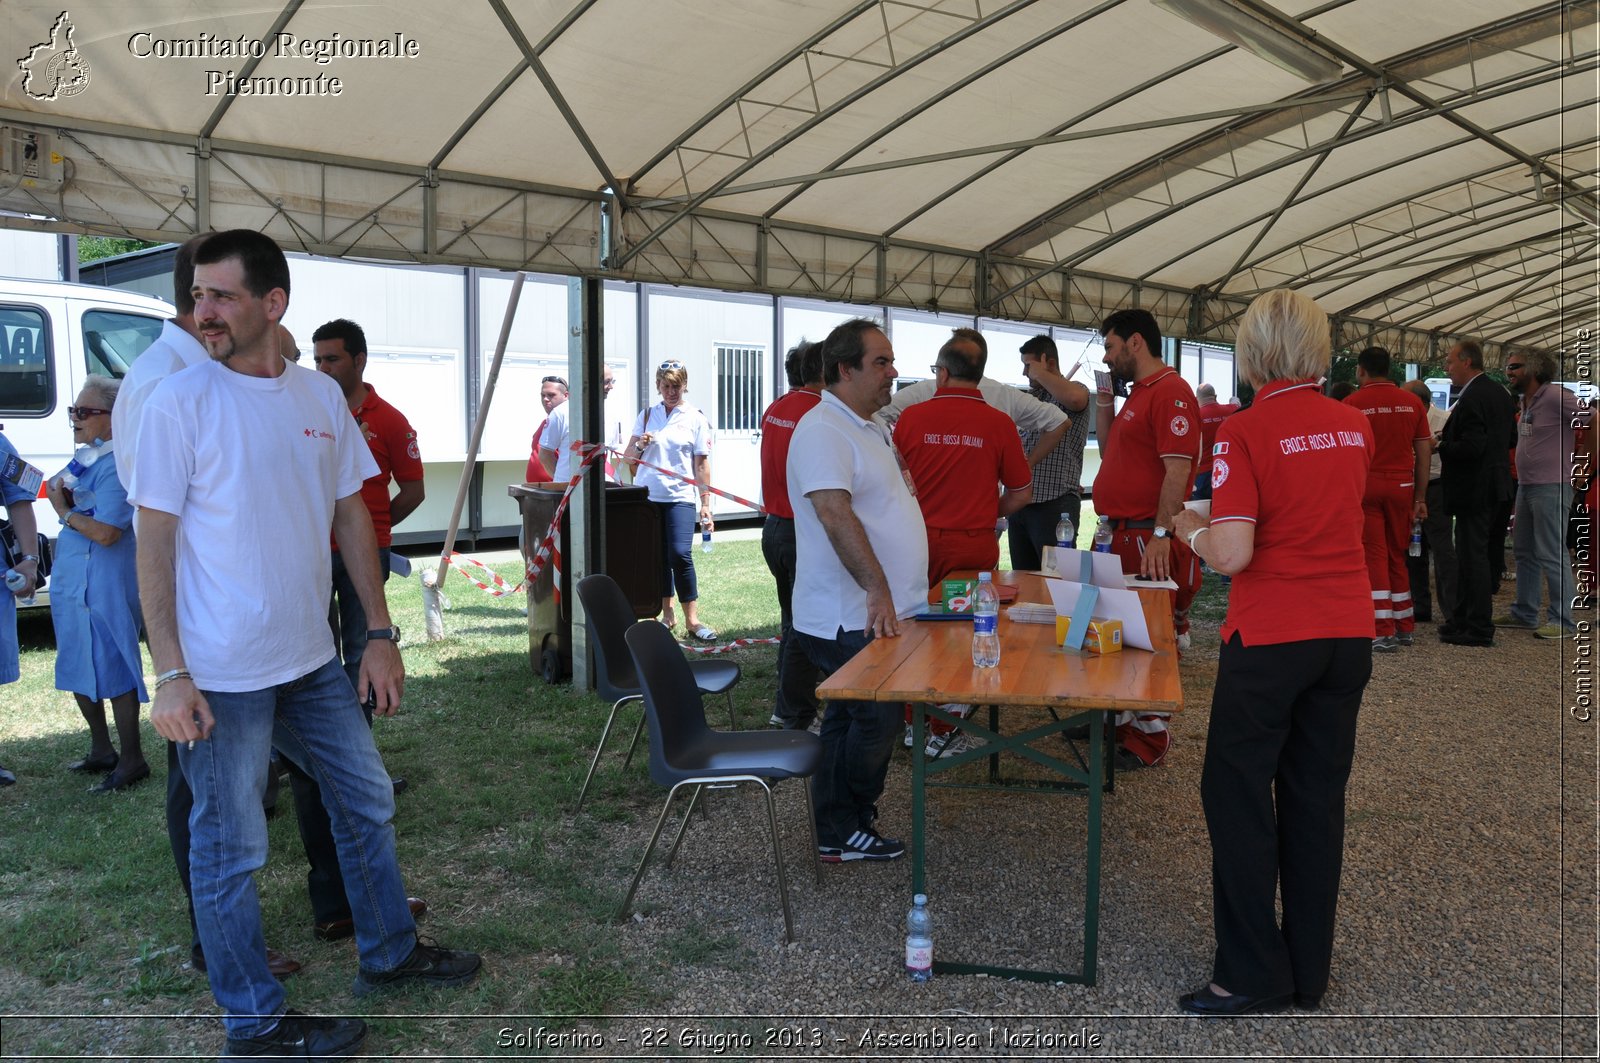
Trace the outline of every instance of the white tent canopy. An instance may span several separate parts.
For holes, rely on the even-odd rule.
[[[763,291],[1080,325],[1124,305],[1150,308],[1170,334],[1224,342],[1252,294],[1284,284],[1309,292],[1333,315],[1343,343],[1379,342],[1415,361],[1459,336],[1487,339],[1493,361],[1506,345],[1576,349],[1597,311],[1597,5],[1489,0],[1214,2],[1308,45],[1339,74],[1315,85],[1144,0],[651,0],[476,0],[355,5],[314,0],[258,5],[131,0],[70,10],[33,0],[0,5],[0,28],[17,56],[0,99],[0,207],[32,214],[41,228],[176,240],[205,228],[254,227],[310,253],[482,265]],[[22,174],[27,150],[44,150],[40,171]]]

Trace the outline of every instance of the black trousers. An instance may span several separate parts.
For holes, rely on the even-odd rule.
[[[797,569],[797,546],[794,520],[770,514],[765,519],[762,535],[762,549],[765,561],[776,582],[781,620],[778,660],[778,688],[775,699],[773,715],[782,720],[785,729],[808,729],[818,715],[821,706],[814,691],[822,678],[793,631],[792,601]]]
[[[1457,599],[1450,615],[1450,628],[1456,634],[1472,639],[1491,640],[1495,631],[1492,613],[1492,582],[1490,548],[1491,528],[1495,515],[1488,507],[1455,514],[1455,543],[1457,559]],[[1498,502],[1491,508],[1498,509]]]
[[[1322,639],[1246,648],[1236,634],[1222,647],[1201,784],[1202,799],[1213,852],[1214,920],[1217,944],[1212,981],[1229,992],[1268,996],[1292,993],[1319,999],[1328,984],[1342,860],[1346,788],[1354,753],[1358,709],[1372,667],[1369,638]],[[1274,894],[1281,895],[1282,923],[1275,917]]]
[[[1023,507],[1008,519],[1008,546],[1012,568],[1021,571],[1037,571],[1042,563],[1042,548],[1046,545],[1055,545],[1055,529],[1062,513],[1068,514],[1075,529],[1079,526],[1082,502],[1079,493],[1067,492],[1056,498],[1035,502]]]

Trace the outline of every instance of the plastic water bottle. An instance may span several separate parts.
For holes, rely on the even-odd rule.
[[[26,577],[12,568],[8,568],[4,577],[6,587],[13,592],[20,590],[27,582]],[[25,598],[18,599],[19,605],[30,606],[36,604],[37,599],[36,594],[32,594]]]
[[[1076,532],[1068,513],[1062,513],[1055,529],[1055,544],[1058,549],[1074,549]]]
[[[74,487],[81,478],[99,459],[102,453],[101,445],[85,445],[78,448],[66,467],[59,476],[61,484],[68,488]]]
[[[1094,552],[1108,553],[1112,550],[1113,533],[1110,518],[1106,517],[1100,517],[1094,534],[1093,547]]]
[[[712,532],[710,527],[703,521],[700,524],[700,530],[701,548],[703,553],[711,553],[713,549]]]
[[[92,517],[94,497],[92,492],[77,490],[77,486],[83,475],[102,457],[104,443],[97,440],[95,444],[82,446],[77,449],[68,464],[59,475],[59,483],[71,493],[72,507]]]
[[[923,894],[916,894],[906,919],[907,932],[905,946],[907,976],[914,982],[930,982],[933,977],[933,948],[931,918],[927,908],[927,897]]]
[[[1414,520],[1412,527],[1408,550],[1409,557],[1420,557],[1422,553],[1421,526],[1421,520]]]
[[[974,668],[997,668],[1000,662],[1001,650],[998,632],[999,596],[993,584],[991,572],[981,572],[979,578],[979,584],[973,596],[973,624],[972,657]]]

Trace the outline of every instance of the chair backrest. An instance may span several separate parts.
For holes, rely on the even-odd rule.
[[[625,593],[611,576],[597,572],[580,580],[576,589],[586,613],[586,626],[595,652],[598,693],[607,700],[613,701],[639,693],[638,676],[624,636],[635,620],[632,607]]]
[[[659,784],[671,786],[690,774],[681,766],[694,758],[681,755],[711,732],[705,718],[701,692],[682,649],[668,628],[652,620],[637,622],[628,629],[625,638],[640,679],[650,736],[649,759],[651,778]]]

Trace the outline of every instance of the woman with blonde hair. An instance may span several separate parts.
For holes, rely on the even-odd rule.
[[[1206,563],[1232,578],[1200,790],[1211,842],[1216,949],[1210,985],[1179,997],[1181,1009],[1206,1016],[1318,1007],[1328,985],[1343,848],[1345,790],[1353,759],[1358,709],[1370,672],[1374,620],[1362,540],[1362,499],[1375,445],[1365,415],[1323,395],[1319,387],[1332,359],[1328,318],[1311,299],[1287,289],[1258,296],[1240,322],[1235,355],[1239,375],[1255,389],[1255,403],[1221,423],[1214,448],[1210,520],[1185,508],[1173,528]],[[1281,895],[1281,924],[1274,909]]]
[[[662,402],[648,407],[638,416],[623,453],[626,460],[635,464],[635,483],[648,488],[650,501],[660,510],[663,532],[663,583],[662,622],[671,629],[675,624],[673,597],[682,603],[686,632],[701,642],[715,642],[719,634],[701,621],[698,608],[698,590],[692,550],[696,516],[708,532],[712,528],[710,455],[715,434],[707,416],[684,399],[688,388],[688,372],[681,361],[666,360],[656,369],[655,385]],[[671,471],[674,476],[643,465],[639,461]],[[698,515],[694,504],[698,492]]]

